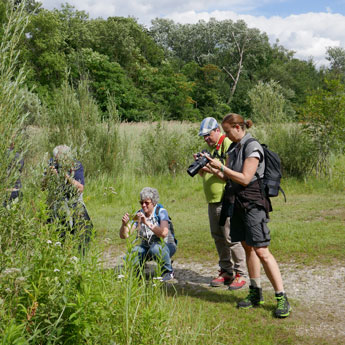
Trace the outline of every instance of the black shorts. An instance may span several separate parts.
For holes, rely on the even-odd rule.
[[[236,202],[233,214],[231,218],[230,227],[230,234],[232,242],[245,241],[247,245],[255,247],[264,247],[269,245],[270,241],[270,231],[267,225],[269,219],[267,218],[265,210],[257,207],[244,211]]]

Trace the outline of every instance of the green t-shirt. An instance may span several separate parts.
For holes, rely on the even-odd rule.
[[[220,202],[222,199],[225,183],[224,181],[220,179],[216,176],[210,173],[205,173],[202,175],[204,191],[207,203],[213,203]],[[219,155],[226,153],[231,143],[231,141],[226,137],[223,142],[219,150]],[[211,153],[213,156],[216,146],[212,148]],[[225,161],[222,163],[225,164]]]

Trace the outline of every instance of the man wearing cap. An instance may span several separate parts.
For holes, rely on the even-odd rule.
[[[221,211],[223,194],[225,183],[218,175],[220,170],[214,169],[208,165],[199,170],[199,174],[202,178],[205,196],[208,204],[208,212],[211,234],[215,242],[219,258],[219,267],[220,265],[219,275],[212,280],[210,286],[217,287],[223,285],[229,285],[229,290],[236,290],[242,288],[246,283],[244,277],[246,264],[245,263],[245,252],[240,242],[231,242],[230,233],[230,220],[228,217],[224,226],[219,226],[219,220]],[[199,135],[203,137],[209,148],[211,155],[224,163],[226,159],[226,153],[231,143],[229,139],[221,133],[218,123],[213,117],[207,117],[201,123]],[[194,154],[194,159],[198,158]]]

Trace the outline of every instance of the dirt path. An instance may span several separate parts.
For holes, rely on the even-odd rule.
[[[290,265],[280,265],[285,289],[289,297],[293,302],[293,313],[290,315],[302,321],[296,332],[298,335],[307,336],[332,340],[331,344],[337,343],[342,344],[342,338],[345,345],[345,267],[341,266],[323,267],[303,267],[292,264]],[[208,288],[213,289],[209,284],[218,269],[218,265],[209,265],[193,262],[184,263],[176,260],[173,264],[175,275],[174,283],[195,290]],[[114,257],[110,251],[105,254],[105,259],[109,264],[110,267],[114,267],[121,262],[122,255]],[[264,292],[273,293],[271,286],[264,273],[262,276],[262,285]],[[147,269],[153,269],[155,264],[149,264]],[[216,289],[226,289],[225,286]]]

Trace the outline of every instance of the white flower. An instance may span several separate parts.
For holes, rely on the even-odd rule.
[[[67,271],[67,274],[70,275],[72,273],[69,271]]]
[[[78,258],[76,256],[72,256],[74,257],[71,257],[71,261],[76,262],[78,262]]]
[[[59,242],[55,242],[55,246],[61,246],[61,242],[57,241]]]
[[[11,289],[10,288],[6,288],[5,291],[9,293],[11,292]]]
[[[20,269],[16,268],[7,268],[9,269],[5,269],[3,272],[4,275],[15,273],[19,273],[21,272]]]
[[[161,277],[153,277],[153,280],[157,280],[161,281],[164,279]]]
[[[51,240],[47,240],[47,244],[52,244],[52,241]]]
[[[60,272],[60,270],[56,268],[55,267],[54,272]]]
[[[157,285],[156,284],[152,284],[152,287],[156,287]]]
[[[121,274],[119,274],[117,278],[120,279],[124,278],[125,276]]]

